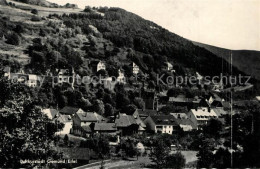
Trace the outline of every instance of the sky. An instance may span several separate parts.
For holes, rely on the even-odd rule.
[[[83,9],[88,5],[97,7],[102,6],[115,7],[119,7],[136,14],[148,20],[150,20],[174,33],[191,40],[216,46],[236,50],[241,49],[256,50],[260,51],[260,0],[47,0],[62,5],[68,3],[72,3],[76,4]]]

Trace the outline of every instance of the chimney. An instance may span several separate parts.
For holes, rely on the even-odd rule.
[[[211,110],[210,106],[209,108],[208,106],[208,112],[212,111]]]
[[[178,114],[178,119],[181,119],[180,114]]]
[[[195,110],[198,111],[198,109],[199,108],[195,107]]]

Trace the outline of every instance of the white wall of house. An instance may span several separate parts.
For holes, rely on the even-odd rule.
[[[133,74],[138,74],[139,72],[139,66],[137,66],[134,62],[133,65]]]
[[[105,71],[106,69],[106,67],[104,62],[100,61],[97,65],[97,72],[100,70],[104,69]]]
[[[56,133],[58,134],[70,134],[70,132],[72,128],[72,122],[67,122],[65,123],[64,124],[64,128],[60,131]]]

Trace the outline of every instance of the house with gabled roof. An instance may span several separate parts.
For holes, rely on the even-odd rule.
[[[138,74],[140,69],[138,65],[134,62],[133,61],[130,65],[131,69],[132,67],[132,72],[134,75]]]
[[[136,118],[135,120],[134,116],[125,114],[126,113],[120,113],[116,116],[115,123],[116,125],[122,136],[123,135],[131,135],[137,133],[138,133],[139,127],[140,126],[142,126],[141,125],[137,123]],[[141,128],[139,129],[142,130]]]
[[[73,107],[67,106],[66,106],[59,111],[61,115],[62,114],[69,115],[74,115],[78,112],[82,112],[84,111],[80,108]]]
[[[148,116],[144,121],[144,122],[146,125],[147,131],[149,131],[155,133],[162,133],[173,134],[176,130],[177,132],[178,125],[175,118],[171,115],[156,115],[154,116]]]
[[[207,124],[208,121],[212,118],[218,118],[218,116],[215,112],[214,110],[209,107],[208,108],[204,107],[201,108],[191,109],[188,113],[188,115],[187,113],[189,120],[190,118],[193,123],[194,123],[196,128],[198,129],[202,127],[202,126]]]
[[[86,136],[88,137],[89,136],[93,133],[91,126],[92,123],[105,123],[109,120],[107,119],[95,112],[86,112],[82,110],[83,111],[77,111],[73,117],[73,133],[77,135]]]
[[[155,110],[149,109],[136,109],[133,114],[134,118],[136,116],[138,116],[143,120],[149,116],[150,115],[156,115],[159,113]]]
[[[105,61],[95,60],[93,61],[91,61],[90,65],[92,69],[92,72],[95,73],[99,71],[100,70],[106,70],[106,66]]]
[[[93,131],[94,133],[107,134],[116,135],[117,133],[117,127],[115,123],[92,123],[93,125]]]
[[[54,109],[43,109],[41,112],[46,115],[47,115],[47,117],[55,123],[58,122],[63,123],[64,125],[63,129],[55,133],[58,134],[67,134],[71,133],[72,129],[72,119],[71,115],[65,114],[60,114],[58,110]]]
[[[49,109],[43,109],[41,112],[46,115],[47,115],[47,116],[50,120],[54,120],[53,119],[58,117],[59,113],[59,111],[55,109],[47,108]]]

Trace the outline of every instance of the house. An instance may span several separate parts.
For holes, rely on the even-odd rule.
[[[93,123],[103,123],[107,122],[107,119],[100,115],[95,112],[86,112],[80,109],[80,111],[77,111],[73,117],[73,133],[77,135],[84,136],[90,136],[91,133],[92,135],[93,130],[92,130],[90,125]]]
[[[219,118],[221,118],[226,115],[229,114],[222,108],[213,108],[213,110]]]
[[[119,113],[116,118],[115,121],[115,123],[118,129],[119,132],[120,130],[121,135],[131,135],[137,133],[138,133],[139,127],[141,125],[137,124],[137,123],[134,117],[135,116],[129,115],[124,114],[126,113]]]
[[[148,116],[153,115],[157,115],[158,114],[156,110],[148,109],[136,109],[133,114],[134,118],[136,116],[138,116],[143,120],[147,118]]]
[[[115,80],[114,82],[112,77],[105,77],[107,78],[103,78],[102,81],[103,84],[105,89],[107,89],[111,91],[115,91],[114,90],[116,84]]]
[[[140,125],[139,126],[138,131],[138,134],[143,134],[145,132],[146,128],[146,126],[142,119],[140,118],[139,114],[135,113],[137,114],[133,114],[134,120],[135,118],[136,124]]]
[[[189,119],[186,113],[169,113],[176,118],[176,121],[179,126],[179,127],[183,129],[183,131],[190,131],[194,129],[196,129],[196,127],[193,122]]]
[[[116,135],[117,133],[117,127],[115,123],[92,123],[94,126],[93,131],[94,133],[107,134]]]
[[[132,68],[132,73],[135,75],[139,73],[139,69],[140,71],[138,64],[137,66],[134,62],[130,65]]]
[[[97,60],[93,61],[89,64],[91,64],[92,72],[95,73],[99,71],[100,70],[106,70],[106,66],[104,61],[95,61]]]
[[[213,107],[216,108],[223,108],[223,106],[222,101],[216,100],[214,100],[211,104],[210,106],[213,108]]]
[[[37,86],[38,78],[37,80],[37,75],[29,74],[28,76],[27,85],[30,87],[36,87]]]
[[[120,68],[118,71],[118,73],[117,82],[122,83],[126,83],[125,75],[124,74],[124,70]]]
[[[187,98],[183,95],[179,95],[176,97],[169,97],[169,102],[176,106],[182,106],[182,107],[186,106],[190,108],[193,106],[193,99],[191,98]]]
[[[59,114],[59,111],[55,109],[49,109],[51,108],[47,109],[43,109],[41,112],[46,115],[47,115],[48,118],[52,120],[55,118],[57,118]]]
[[[197,71],[196,73],[196,77],[198,81],[199,81],[203,80],[203,76],[201,76]]]
[[[4,77],[8,77],[9,80],[10,78],[11,68],[8,66],[6,66],[3,71],[4,71]]]
[[[147,130],[156,133],[162,133],[173,134],[173,132],[177,130],[178,124],[176,123],[176,119],[171,115],[157,115],[155,116],[148,116],[144,121],[144,122],[146,125]]]
[[[13,83],[18,83],[16,82],[24,84],[30,87],[37,87],[40,83],[42,79],[42,77],[37,75],[32,74],[16,73],[10,73],[8,77]],[[8,75],[7,73],[6,75]]]
[[[80,109],[82,111],[77,111],[73,117],[73,125],[76,126],[88,126],[92,123],[103,123],[107,122],[107,119],[95,112],[86,112]]]
[[[166,67],[168,71],[174,70],[173,69],[173,65],[171,63],[167,62],[166,63]]]
[[[70,71],[70,69],[56,69],[57,79],[55,79],[55,83],[56,82],[59,84],[67,83],[71,84],[72,88],[74,86],[75,78],[75,73],[73,67]]]
[[[64,126],[62,130],[57,132],[56,133],[56,134],[61,135],[61,134],[63,135],[72,133],[73,125],[71,124],[73,124],[71,115],[67,115],[59,114],[57,118],[54,120],[64,124]]]
[[[61,113],[59,114],[70,115],[74,115],[78,112],[82,112],[83,110],[79,108],[72,107],[68,106],[66,106],[59,111]]]
[[[188,115],[187,113],[189,119],[191,119],[191,120],[194,124],[197,130],[198,129],[202,127],[200,126],[206,125],[208,121],[212,118],[218,118],[218,116],[215,112],[214,110],[209,107],[207,108],[204,107],[202,108],[191,109],[188,113]]]
[[[58,110],[54,109],[44,109],[43,108],[42,113],[48,116],[48,118],[54,122],[59,122],[64,124],[64,126],[62,130],[55,133],[58,134],[67,134],[71,133],[72,129],[72,119],[71,115],[60,114]]]

